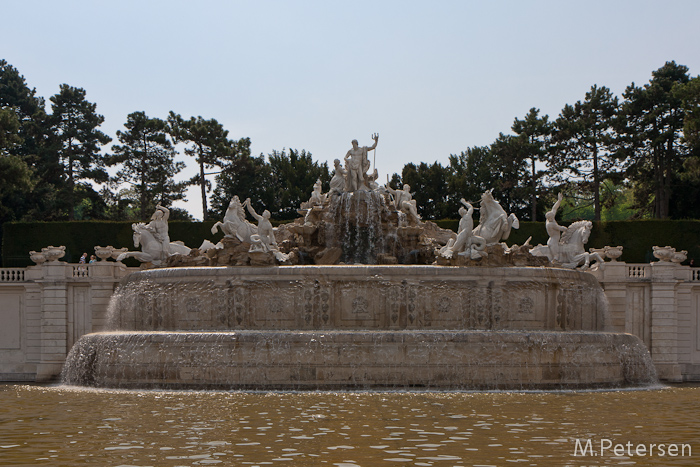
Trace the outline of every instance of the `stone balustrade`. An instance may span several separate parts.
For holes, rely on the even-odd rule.
[[[0,282],[24,282],[25,278],[25,268],[0,268]]]

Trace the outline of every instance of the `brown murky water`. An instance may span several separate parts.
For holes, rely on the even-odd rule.
[[[531,466],[648,465],[700,465],[700,387],[680,387],[638,391],[489,393],[467,392],[190,392],[84,390],[66,387],[50,387],[0,384],[0,465],[196,466],[200,465],[247,466],[279,465],[296,466],[410,466],[519,465]]]

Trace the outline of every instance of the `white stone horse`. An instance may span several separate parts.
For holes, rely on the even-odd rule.
[[[222,222],[216,222],[211,230],[212,234],[216,234],[219,227],[226,237],[237,237],[240,241],[245,242],[252,243],[251,236],[258,234],[258,227],[246,220],[242,205],[239,200],[238,196],[234,196],[231,201]]]
[[[472,235],[484,238],[487,244],[494,244],[507,239],[509,236],[512,228],[519,229],[519,221],[514,214],[507,215],[506,211],[502,207],[493,197],[491,190],[483,193],[481,198],[480,213],[480,222],[478,226],[473,229]]]
[[[592,221],[583,220],[572,223],[562,234],[558,247],[558,251],[553,253],[549,251],[549,247],[540,245],[531,250],[531,254],[538,256],[550,256],[555,264],[559,264],[563,267],[573,269],[580,266],[584,269],[589,268],[592,259],[602,268],[604,264],[604,260],[598,253],[594,252],[590,253],[585,251],[585,244],[587,243],[592,227]]]
[[[141,246],[142,251],[131,251],[122,253],[117,257],[117,261],[121,261],[131,256],[141,262],[149,262],[157,266],[170,256],[174,254],[179,254],[186,255],[190,253],[191,249],[185,246],[183,242],[179,241],[169,243],[169,252],[164,252],[162,243],[155,238],[145,223],[134,223],[132,225],[134,246],[137,247]]]

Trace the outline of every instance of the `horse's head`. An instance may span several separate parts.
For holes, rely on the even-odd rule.
[[[141,234],[143,230],[144,232],[145,224],[143,223],[135,223],[133,224],[132,225],[132,230],[134,231],[133,236],[134,247],[139,247],[141,242]]]
[[[563,234],[561,238],[563,243],[584,245],[588,241],[592,227],[592,221],[582,220],[581,221],[577,221],[571,224]]]

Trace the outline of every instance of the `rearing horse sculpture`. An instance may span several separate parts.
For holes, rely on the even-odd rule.
[[[123,253],[118,256],[117,261],[121,261],[126,258],[131,257],[135,258],[141,262],[149,262],[157,266],[159,265],[170,256],[174,254],[188,255],[191,250],[180,241],[172,242],[169,243],[169,251],[164,251],[163,244],[155,238],[146,224],[142,223],[132,224],[134,246],[137,247],[141,246],[142,251],[132,251]]]
[[[252,243],[251,236],[258,233],[258,227],[245,220],[245,214],[242,203],[240,201],[238,196],[234,195],[230,202],[224,217],[223,222],[216,222],[211,230],[214,235],[219,227],[226,237],[237,237],[240,241],[245,242]]]
[[[508,238],[512,228],[519,229],[519,221],[514,214],[507,215],[506,211],[502,207],[493,197],[491,190],[484,192],[481,198],[480,213],[480,222],[478,226],[473,229],[472,235],[484,238],[487,244],[492,244],[497,243]]]
[[[556,251],[551,251],[549,246],[538,245],[531,250],[531,254],[535,256],[548,256],[552,262],[566,268],[573,269],[580,266],[584,269],[588,268],[593,260],[602,268],[604,264],[603,258],[597,253],[590,253],[585,251],[585,244],[587,243],[592,227],[592,221],[582,220],[573,223],[562,233],[561,238],[557,246]]]

